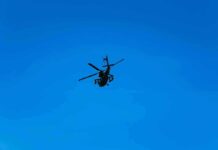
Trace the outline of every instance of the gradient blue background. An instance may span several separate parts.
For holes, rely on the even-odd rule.
[[[95,0],[91,1],[85,0],[35,0],[31,1],[25,0],[0,0],[0,150],[7,150],[123,150],[218,150],[218,144],[218,27],[218,2],[214,0],[185,0],[181,1],[165,0],[143,1],[137,0],[133,1],[115,0],[105,1]],[[111,73],[115,75],[114,83],[105,88],[100,88],[93,85],[94,78],[78,83],[78,79],[95,71],[87,65],[88,61],[101,67],[102,57],[107,54],[110,58],[110,62],[114,62],[121,58],[126,58],[125,62],[114,68]]]

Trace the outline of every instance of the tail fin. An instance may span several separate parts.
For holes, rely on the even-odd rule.
[[[104,61],[105,61],[107,66],[109,66],[108,56],[106,54],[106,58],[105,56]]]

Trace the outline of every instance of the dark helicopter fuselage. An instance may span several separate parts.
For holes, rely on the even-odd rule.
[[[105,86],[105,84],[106,86],[109,78],[110,69],[110,65],[109,67],[108,65],[106,71],[101,71],[99,72],[99,76],[98,85],[101,87]]]

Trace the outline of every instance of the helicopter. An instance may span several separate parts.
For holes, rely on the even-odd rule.
[[[94,83],[99,85],[99,87],[104,87],[106,85],[108,86],[109,85],[108,82],[112,82],[114,79],[114,75],[110,74],[111,67],[112,67],[122,62],[125,59],[122,59],[116,62],[117,63],[109,64],[108,56],[107,55],[104,59],[103,57],[103,62],[107,65],[103,65],[102,67],[106,67],[106,69],[104,70],[99,69],[99,68],[94,65],[90,63],[87,64],[93,68],[98,71],[98,73],[92,74],[88,76],[82,78],[78,80],[80,81],[91,77],[92,77],[98,74],[98,76],[99,78],[94,80]]]

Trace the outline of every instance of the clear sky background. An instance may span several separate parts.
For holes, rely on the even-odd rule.
[[[0,150],[109,150],[218,150],[218,144],[218,27],[218,2],[214,0],[185,0],[181,1],[165,0],[144,1],[136,0],[132,1],[116,0],[105,1],[95,0],[31,0],[0,0]],[[121,58],[125,58],[124,62],[112,69],[115,79],[108,87],[100,88],[93,84],[95,77],[79,83],[77,79],[96,72],[86,64],[90,62],[100,67],[102,63],[102,59],[106,54],[113,63]]]

